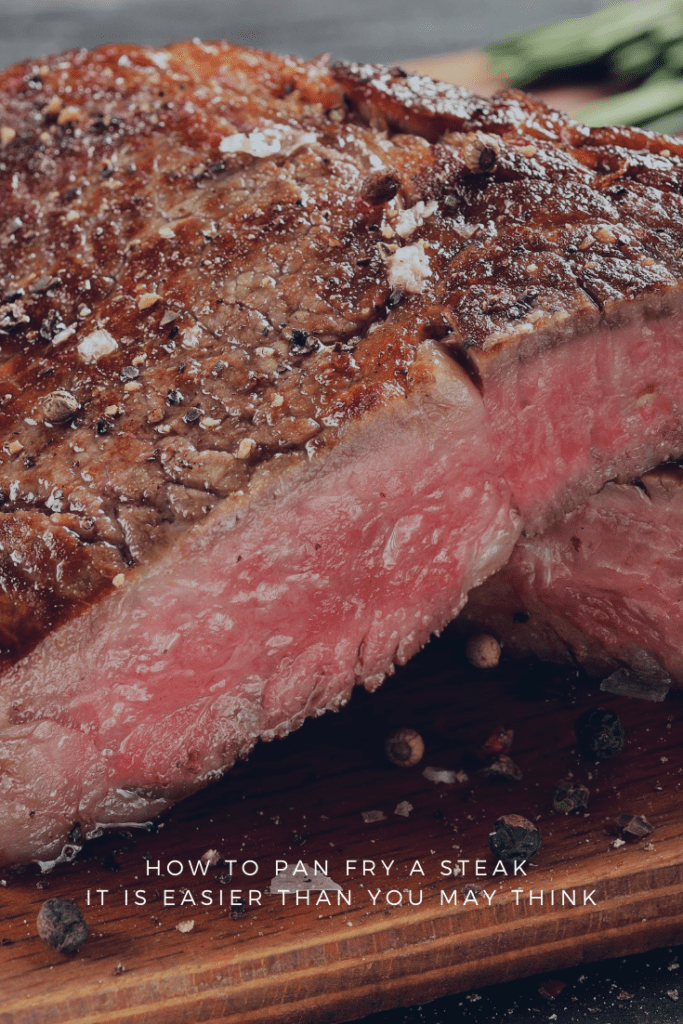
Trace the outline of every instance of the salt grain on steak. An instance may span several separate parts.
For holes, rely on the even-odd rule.
[[[0,123],[7,128],[0,166],[4,202],[0,222],[1,373],[0,639],[3,672],[0,717],[2,862],[58,857],[76,821],[85,836],[104,824],[143,821],[214,778],[253,747],[346,700],[356,682],[372,689],[458,612],[468,591],[506,561],[521,530],[537,531],[618,475],[631,476],[683,451],[683,364],[680,257],[683,252],[683,145],[637,129],[586,129],[518,92],[483,101],[461,89],[380,68],[281,58],[228,46],[185,43],[162,50],[112,46],[16,66],[0,73]],[[463,157],[461,140],[472,132],[496,138],[495,162],[478,175]],[[81,406],[71,423],[48,427],[39,412],[45,396],[62,388]],[[383,202],[363,184],[379,169],[400,187]],[[47,318],[76,329],[56,346],[39,334]],[[392,229],[387,203],[414,213],[405,239]],[[120,380],[128,366],[140,367],[139,379]],[[42,113],[57,98],[58,117]]]

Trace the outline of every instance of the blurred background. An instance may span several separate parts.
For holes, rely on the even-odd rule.
[[[23,59],[76,46],[89,47],[109,42],[131,42],[155,45],[190,37],[225,38],[238,44],[307,56],[330,50],[338,58],[393,63],[413,57],[484,46],[501,37],[536,26],[591,13],[600,5],[596,0],[381,0],[0,0],[0,67]]]

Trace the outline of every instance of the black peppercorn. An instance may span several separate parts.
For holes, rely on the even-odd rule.
[[[120,373],[120,379],[125,382],[130,382],[136,380],[140,376],[140,372],[138,368],[129,364],[123,368]]]
[[[361,184],[361,197],[372,206],[380,206],[392,200],[398,192],[400,185],[400,178],[396,171],[392,170],[373,171]]]
[[[621,752],[625,744],[625,733],[616,712],[600,707],[588,709],[575,721],[575,731],[581,745],[595,760],[605,760]]]
[[[542,844],[542,836],[539,828],[527,819],[517,814],[511,814],[500,817],[494,824],[493,830],[490,834],[490,849],[494,856],[507,863],[529,859],[537,854]]]
[[[183,400],[183,396],[181,392],[175,389],[171,389],[167,391],[167,403],[171,405],[177,405],[181,404]]]
[[[585,811],[587,809],[590,792],[587,787],[570,779],[563,779],[558,782],[554,789],[552,799],[552,807],[558,812],[566,814]]]
[[[88,929],[78,905],[73,900],[54,897],[47,900],[42,906],[37,918],[37,927],[39,936],[61,953],[74,953],[81,947],[88,933]]]

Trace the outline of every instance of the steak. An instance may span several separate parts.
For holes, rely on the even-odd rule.
[[[506,567],[472,591],[455,627],[460,631],[487,630],[503,641],[507,653],[516,658],[535,656],[556,663],[580,664],[591,676],[605,679],[603,689],[651,699],[663,699],[670,685],[683,687],[683,585],[683,468],[667,464],[647,473],[636,484],[610,484],[575,511],[560,519],[539,537],[521,537]]]
[[[683,145],[670,138],[632,129],[588,129],[517,91],[489,100],[400,70],[278,57],[219,43],[193,42],[156,50],[115,45],[11,67],[0,75],[2,435],[0,541],[0,759],[2,862],[38,859],[46,865],[74,853],[69,835],[92,835],[109,824],[141,823],[220,774],[252,748],[347,700],[356,682],[372,689],[457,614],[470,590],[506,562],[522,531],[537,533],[613,479],[627,479],[683,452],[683,325],[681,318],[683,231]]]

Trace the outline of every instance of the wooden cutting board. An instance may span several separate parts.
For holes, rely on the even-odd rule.
[[[1,1024],[193,1024],[200,1021],[286,1024],[349,1021],[372,1012],[535,973],[683,941],[683,702],[676,696],[656,705],[577,690],[548,670],[534,673],[504,665],[488,675],[465,666],[458,643],[445,635],[372,696],[359,692],[343,712],[310,723],[287,740],[263,746],[213,787],[172,810],[153,831],[119,830],[89,844],[76,861],[43,876],[35,869],[0,874],[0,930]],[[494,876],[488,838],[494,820],[509,812],[537,820],[545,841],[526,877]],[[572,723],[582,708],[598,703],[619,710],[629,741],[623,754],[598,766],[577,755]],[[37,936],[36,915],[43,901],[53,895],[77,900],[91,931],[81,951],[70,957],[55,952]],[[309,893],[309,903],[268,891],[278,860],[324,866],[350,903]],[[512,754],[524,775],[520,782],[483,776],[472,752],[502,723],[516,731]],[[409,65],[485,92],[499,88],[480,54],[468,53]],[[401,770],[383,760],[384,735],[400,725],[412,725],[424,735],[428,751],[421,765]],[[593,790],[588,815],[564,817],[549,809],[553,784],[570,771]],[[621,813],[642,814],[657,827],[650,840],[614,847],[613,818]],[[205,876],[192,873],[203,853],[213,848],[237,865],[209,867]],[[426,765],[461,773],[453,783],[431,781],[421,774]],[[573,110],[589,97],[564,89],[559,100]],[[441,861],[467,861],[459,876],[442,874]],[[228,905],[253,890],[260,903]],[[361,873],[362,861],[375,862],[375,875]],[[240,870],[247,860],[258,865],[253,876]],[[412,806],[408,818],[395,812],[405,801]],[[213,904],[201,905],[205,889]]]

